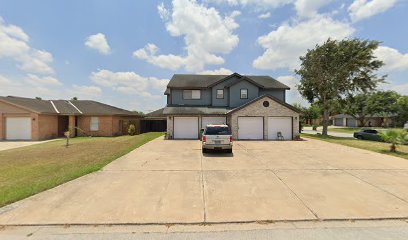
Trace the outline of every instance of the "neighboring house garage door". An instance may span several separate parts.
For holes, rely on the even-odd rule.
[[[207,126],[205,125],[212,124],[226,124],[226,117],[202,117],[202,128],[204,128]]]
[[[174,117],[174,138],[177,139],[198,139],[198,117]]]
[[[9,140],[31,140],[31,118],[29,117],[7,117],[6,120],[6,139]]]
[[[357,123],[355,119],[351,118],[347,118],[346,121],[347,127],[357,127]]]
[[[292,138],[292,129],[293,131],[292,124],[292,118],[290,117],[268,117],[268,139],[271,140],[277,140],[277,133],[280,131],[285,141],[286,140],[291,140]]]
[[[259,140],[263,139],[263,117],[238,117],[238,139],[248,140],[251,139],[259,139]]]
[[[334,121],[334,125],[337,126],[343,126],[343,118],[335,118]]]

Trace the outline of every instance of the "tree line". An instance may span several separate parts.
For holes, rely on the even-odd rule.
[[[408,101],[407,96],[402,96],[394,91],[377,91],[377,88],[380,84],[385,83],[386,75],[378,75],[377,71],[384,65],[384,62],[376,58],[374,52],[378,47],[381,42],[369,40],[353,39],[334,40],[330,38],[321,45],[317,44],[314,49],[309,49],[304,56],[300,57],[301,64],[299,69],[295,69],[295,73],[300,76],[300,80],[297,89],[302,96],[311,103],[310,107],[304,110],[304,118],[316,118],[322,116],[323,135],[327,135],[327,131],[330,120],[330,114],[343,113],[351,115],[363,123],[369,115],[373,115],[377,114],[386,117],[396,115],[398,125],[408,120]]]

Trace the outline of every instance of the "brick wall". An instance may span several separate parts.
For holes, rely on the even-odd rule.
[[[228,120],[229,125],[230,124],[232,132],[234,138],[238,139],[238,116],[262,116],[264,119],[264,139],[268,140],[268,117],[278,116],[293,117],[293,137],[299,136],[299,114],[296,112],[282,105],[267,97],[264,97],[249,105],[237,111],[232,113]],[[264,107],[263,104],[264,101],[269,101],[269,107]]]
[[[56,115],[38,115],[38,120],[37,118],[38,126],[38,139],[42,140],[55,138],[58,137],[58,116]]]

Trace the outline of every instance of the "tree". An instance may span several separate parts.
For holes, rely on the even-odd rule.
[[[41,97],[35,97],[35,99],[39,100],[43,100],[42,99]]]
[[[304,117],[308,123],[312,124],[312,120],[319,118],[321,116],[322,110],[319,104],[320,103],[312,103],[304,112]]]
[[[72,97],[71,100],[74,101],[78,100],[78,98],[76,97]]]
[[[373,93],[368,100],[368,104],[367,109],[369,113],[373,115],[377,114],[385,118],[386,119],[391,115],[396,114],[398,110],[397,102],[400,96],[397,92],[393,91],[379,91],[374,93]],[[383,123],[386,127],[389,124],[386,122]]]
[[[397,122],[399,126],[403,126],[406,121],[407,123],[408,119],[408,96],[401,96],[397,101]]]
[[[323,135],[327,135],[327,130],[329,123],[330,106],[333,101],[342,100],[348,96],[375,89],[379,83],[384,81],[384,77],[378,77],[375,73],[384,63],[376,59],[373,52],[378,46],[380,42],[356,39],[347,39],[339,41],[328,39],[324,44],[318,45],[313,49],[307,51],[306,55],[300,57],[301,63],[300,69],[294,71],[301,77],[298,89],[301,95],[306,98],[309,102],[320,101],[323,111]]]
[[[343,105],[343,113],[353,116],[354,118],[359,120],[360,126],[365,126],[366,121],[366,117],[370,114],[368,105],[369,103],[370,94],[358,94],[356,95],[347,97]]]

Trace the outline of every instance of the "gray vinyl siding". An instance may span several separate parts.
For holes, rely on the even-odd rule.
[[[214,86],[212,89],[212,105],[215,106],[228,106],[229,93],[229,89],[224,87],[227,85],[228,85],[228,81],[224,81],[219,84]],[[216,97],[216,93],[217,89],[223,89],[224,91],[224,98],[222,99],[217,99]]]
[[[249,82],[245,81],[241,81],[236,84],[230,87],[229,92],[230,96],[229,101],[229,106],[233,108],[236,107],[243,105],[243,104],[256,98],[259,96],[259,88],[253,84]],[[248,89],[248,98],[246,99],[241,99],[240,96],[240,90],[243,89]]]
[[[285,102],[286,102],[285,95],[285,90],[283,89],[260,89],[259,94],[260,95],[270,95],[277,98],[282,101]]]
[[[183,99],[183,90],[181,89],[172,89],[171,92],[171,104],[174,105],[187,105],[206,106],[211,105],[211,89],[201,89],[201,99]]]

